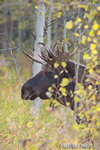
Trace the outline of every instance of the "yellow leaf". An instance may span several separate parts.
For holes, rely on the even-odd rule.
[[[93,68],[89,69],[89,73],[92,74],[93,73],[93,69],[91,69]]]
[[[77,124],[73,124],[73,126],[72,126],[75,131],[79,131],[79,125]]]
[[[89,85],[88,88],[90,91],[92,89],[92,85]]]
[[[57,44],[61,43],[59,42],[61,41],[57,40]]]
[[[58,68],[59,65],[56,61],[54,64],[54,68]]]
[[[98,37],[100,34],[100,30],[98,30],[97,33]]]
[[[90,57],[86,52],[83,56],[83,60],[89,60],[90,58]]]
[[[76,96],[75,95],[74,100],[75,102],[79,102],[79,98]]]
[[[78,16],[75,22],[75,26],[76,25],[80,22],[81,22],[81,20]]]
[[[61,63],[61,64],[64,69],[66,67],[66,63],[64,62]]]
[[[51,92],[46,92],[46,94],[48,97],[49,98],[52,96]]]
[[[99,7],[98,5],[97,10],[100,11],[100,6]]]
[[[98,122],[95,124],[99,127],[100,126],[100,122]]]
[[[84,28],[87,29],[88,29],[88,25],[85,25]]]
[[[97,54],[97,50],[94,50],[93,49],[92,54],[96,55],[94,54]]]
[[[65,26],[66,26],[67,29],[72,29],[73,27],[72,21],[68,21]]]
[[[62,10],[62,7],[60,6],[58,6],[58,10]]]
[[[75,36],[78,37],[79,37],[79,34],[78,33],[74,33]]]
[[[43,12],[41,12],[41,15],[43,15]]]
[[[81,120],[84,116],[85,115],[81,113],[79,116],[79,117]]]
[[[52,100],[52,101],[54,104],[58,102],[56,100]]]
[[[35,5],[36,10],[37,9],[37,5]]]
[[[92,38],[94,36],[94,32],[92,28],[91,31],[90,30],[89,34]]]
[[[99,24],[94,24],[93,27],[94,30],[98,30],[99,28]]]
[[[91,38],[89,36],[87,40],[89,43],[91,40]]]
[[[62,87],[67,86],[69,82],[70,81],[66,78],[63,78],[61,83],[60,84]]]
[[[94,38],[93,41],[95,43],[97,43],[97,38]]]
[[[89,6],[87,5],[79,5],[80,8],[84,8],[85,10],[86,11],[87,11]],[[89,0],[87,0],[87,1],[88,1]]]
[[[58,90],[61,91],[61,92],[63,96],[67,96],[66,89],[65,88],[62,88]]]
[[[58,75],[54,75],[55,80],[57,77],[58,79]]]
[[[33,122],[31,121],[30,120],[27,124],[27,127],[30,128],[33,126]]]
[[[65,105],[70,106],[70,103],[68,102],[65,103],[67,104]]]
[[[86,125],[82,123],[83,124],[80,124],[81,129],[82,128],[86,128]]]
[[[48,91],[52,91],[53,90],[51,86],[50,88],[49,86]]]
[[[95,44],[91,44],[90,47],[91,50],[93,50],[97,47],[96,46]]]
[[[63,12],[58,12],[58,18],[60,18],[62,13]]]
[[[100,105],[97,105],[96,107],[96,111],[100,111]]]
[[[78,22],[81,22],[81,18],[77,17]]]
[[[84,44],[86,43],[86,36],[84,34],[82,37],[81,43]]]
[[[80,91],[78,90],[74,92],[75,94],[79,95],[80,93]]]

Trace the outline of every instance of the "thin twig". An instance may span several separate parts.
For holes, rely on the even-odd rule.
[[[82,52],[91,50],[89,48],[89,46],[84,49],[80,51]]]
[[[18,46],[16,47],[3,49],[0,49],[0,51],[12,50],[17,49],[22,46]]]
[[[21,84],[23,84],[22,81],[21,77],[19,73],[15,59],[12,52],[12,49],[10,49],[10,52],[11,56],[13,59],[15,65],[16,71],[18,75],[21,82]]]

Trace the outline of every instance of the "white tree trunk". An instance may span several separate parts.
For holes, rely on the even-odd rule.
[[[54,43],[58,42],[57,41],[58,33],[58,22],[56,22],[54,26],[55,35],[54,36]]]
[[[48,46],[48,48],[50,49],[50,46],[51,46],[51,17],[52,17],[52,11],[53,11],[53,2],[51,1],[51,5],[49,10],[49,15],[48,15],[48,25],[49,27],[47,28],[47,42],[48,42],[48,45],[47,46]],[[50,26],[49,25],[50,25]]]
[[[63,35],[64,39],[66,39],[66,30],[67,30],[65,25],[66,23],[66,17],[64,17],[63,28],[64,26]],[[64,41],[64,47],[66,52],[68,52],[67,43],[68,42]],[[65,16],[65,10],[63,10],[63,16]]]
[[[43,40],[45,25],[45,16],[46,8],[44,3],[42,2],[38,4],[37,13],[36,29],[36,39],[34,49],[35,49],[34,53],[38,53],[38,48],[39,50],[38,46],[38,43],[43,43],[44,38]],[[41,99],[40,98],[36,98],[35,102],[35,106],[33,114],[34,115],[38,114],[40,110],[41,103]],[[34,62],[33,65],[33,75],[37,74],[41,69],[41,64],[40,64],[36,62]],[[31,109],[33,109],[34,104],[33,102]]]

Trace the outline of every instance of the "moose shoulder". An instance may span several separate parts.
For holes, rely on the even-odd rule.
[[[28,100],[34,100],[38,97],[39,97],[44,100],[48,98],[46,94],[46,91],[47,93],[49,87],[53,84],[55,84],[57,87],[57,79],[54,78],[54,75],[58,75],[58,70],[54,68],[54,63],[57,62],[58,62],[60,66],[62,62],[66,62],[66,70],[69,72],[65,72],[65,71],[61,74],[59,79],[59,83],[61,82],[63,78],[68,78],[72,79],[66,87],[67,95],[66,97],[62,97],[64,98],[60,101],[64,101],[60,103],[64,104],[62,105],[66,105],[66,102],[68,102],[72,103],[73,99],[71,96],[70,91],[72,91],[72,93],[75,89],[75,83],[76,69],[78,64],[73,61],[70,60],[70,59],[76,50],[76,49],[70,54],[64,51],[64,46],[62,46],[62,51],[60,51],[58,45],[56,44],[51,48],[53,49],[48,50],[47,48],[43,47],[40,49],[40,53],[38,54],[34,54],[33,51],[29,50],[33,53],[33,56],[30,55],[23,51],[24,54],[28,56],[28,57],[34,61],[38,62],[36,63],[41,63],[43,66],[39,73],[38,73],[34,76],[26,81],[22,87],[21,91],[21,95],[22,99]],[[82,78],[84,83],[85,77],[84,73],[85,67],[85,66],[81,64],[79,64],[78,75],[78,82],[81,82]],[[74,101],[72,105],[71,104],[71,109],[75,108],[74,107]]]

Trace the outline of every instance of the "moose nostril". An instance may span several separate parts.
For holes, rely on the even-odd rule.
[[[26,89],[23,94],[22,92],[22,99],[28,99],[29,93]]]
[[[30,92],[30,88],[31,88],[29,84],[26,84],[22,87],[21,91],[21,95],[22,99],[28,99]]]

